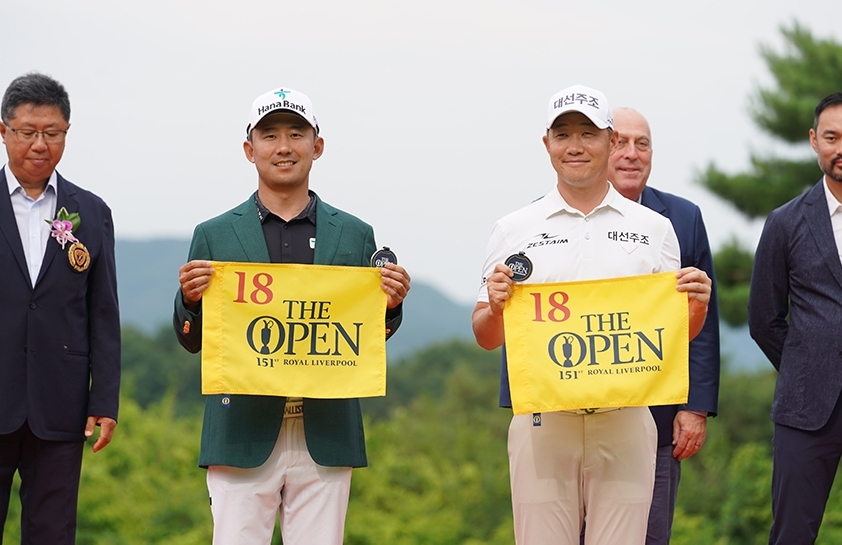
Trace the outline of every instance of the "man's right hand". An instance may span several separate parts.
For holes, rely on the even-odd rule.
[[[502,345],[504,341],[503,312],[507,301],[513,293],[512,270],[504,264],[497,264],[492,274],[486,278],[486,286],[489,302],[477,302],[472,315],[472,326],[478,344],[485,349],[490,350]]]
[[[505,264],[500,263],[495,266],[494,272],[486,279],[486,285],[489,302],[489,310],[493,316],[502,316],[507,300],[512,296],[513,290],[512,270]]]
[[[210,261],[202,260],[193,260],[182,266],[179,270],[179,281],[182,294],[182,298],[185,305],[189,310],[194,310],[198,308],[198,304],[202,297],[203,292],[207,289],[214,271]]]

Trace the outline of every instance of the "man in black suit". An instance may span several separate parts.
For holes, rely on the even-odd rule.
[[[0,171],[0,267],[0,344],[4,353],[0,359],[0,542],[8,510],[13,476],[18,471],[21,479],[21,543],[31,545],[72,545],[75,541],[77,498],[84,442],[99,425],[102,429],[92,448],[96,453],[110,442],[117,418],[120,371],[120,335],[111,211],[99,197],[70,183],[55,171],[64,150],[70,115],[69,98],[62,84],[46,76],[34,72],[13,80],[2,99],[0,132],[9,160]]]
[[[751,335],[779,372],[771,414],[774,424],[772,498],[773,522],[769,543],[777,545],[813,544],[817,536],[826,504],[842,453],[842,425],[840,395],[842,391],[842,336],[839,331],[842,320],[842,169],[842,92],[836,92],[824,98],[815,109],[814,125],[809,132],[811,144],[824,175],[814,187],[768,215],[756,252],[749,297],[749,324]]]

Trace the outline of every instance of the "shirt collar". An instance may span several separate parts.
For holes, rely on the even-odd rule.
[[[7,163],[4,167],[9,194],[12,195],[18,188],[25,193],[25,191],[22,187],[17,179],[12,172]],[[57,195],[57,175],[55,169],[51,174],[46,187],[45,188],[45,192],[52,187],[53,193]]]
[[[289,220],[290,222],[302,219],[308,219],[312,224],[316,225],[316,216],[315,195],[313,191],[309,190],[308,189],[309,201],[305,207],[296,217]],[[259,219],[262,225],[270,216],[277,218],[282,221],[284,221],[276,215],[271,212],[260,200],[256,191],[254,194],[254,199]]]
[[[839,211],[842,205],[831,192],[828,186],[826,177],[823,177],[823,186],[828,208],[829,215],[832,216]]]
[[[582,212],[568,204],[561,195],[556,187],[551,191],[540,199],[545,211],[547,218],[561,212],[582,216],[585,216]],[[604,208],[611,208],[624,215],[628,205],[632,201],[629,201],[616,190],[613,185],[606,181],[608,188],[607,192],[600,204],[595,207],[587,216],[591,216]]]

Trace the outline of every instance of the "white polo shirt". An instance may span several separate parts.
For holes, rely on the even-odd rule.
[[[602,202],[590,213],[586,215],[569,205],[555,188],[542,198],[498,220],[495,224],[488,244],[478,302],[489,302],[485,281],[492,274],[496,264],[503,263],[510,255],[523,251],[533,264],[533,271],[527,283],[548,283],[621,277],[678,270],[680,266],[680,252],[678,240],[668,219],[653,211],[622,196],[606,181],[608,192]]]

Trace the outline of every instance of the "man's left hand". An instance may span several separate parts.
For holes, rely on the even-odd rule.
[[[93,446],[93,451],[95,453],[104,448],[110,443],[117,423],[114,419],[108,417],[94,416],[88,416],[85,430],[85,438],[93,436],[95,427],[100,426],[100,434]]]
[[[387,308],[392,309],[398,306],[405,298],[410,288],[410,276],[404,268],[394,263],[387,263],[381,270],[381,278],[382,276],[381,288],[387,295]]]
[[[676,415],[673,426],[673,441],[672,443],[675,447],[672,455],[680,461],[690,457],[700,450],[706,439],[706,431],[707,417],[685,410],[680,410]]]

